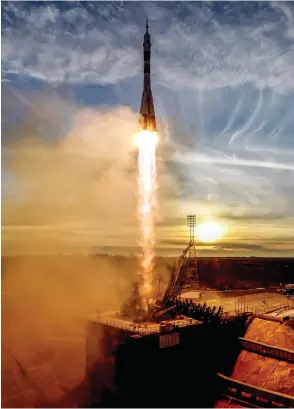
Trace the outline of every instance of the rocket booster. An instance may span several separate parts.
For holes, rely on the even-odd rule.
[[[144,50],[144,83],[142,96],[141,101],[140,113],[140,117],[139,121],[141,130],[146,130],[152,132],[157,131],[155,113],[151,88],[150,69],[151,46],[150,35],[148,31],[148,20],[147,18],[146,28],[146,32],[144,36],[143,48]]]

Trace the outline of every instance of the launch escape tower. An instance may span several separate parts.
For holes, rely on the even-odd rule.
[[[187,262],[187,278],[188,282],[193,288],[198,289],[199,289],[199,285],[198,268],[196,255],[195,240],[196,215],[195,215],[189,214],[191,215],[187,215],[187,225],[189,228],[190,241],[189,256]]]

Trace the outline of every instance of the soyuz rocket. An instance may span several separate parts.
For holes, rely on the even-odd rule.
[[[144,80],[143,91],[141,100],[140,115],[139,122],[141,130],[146,130],[152,132],[157,132],[155,113],[152,94],[151,88],[150,69],[151,46],[150,35],[148,29],[148,20],[147,18],[146,28],[146,32],[144,36],[143,48],[144,52]]]

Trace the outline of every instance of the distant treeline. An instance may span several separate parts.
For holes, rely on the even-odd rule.
[[[202,257],[197,259],[197,262],[200,284],[212,288],[240,288],[276,286],[283,282],[283,284],[293,282],[294,278],[294,258],[274,258],[250,257],[246,258],[238,257]],[[60,257],[64,261],[68,258],[78,258],[81,263],[83,258],[89,258],[94,259],[99,269],[99,261],[106,260],[117,267],[126,270],[136,270],[137,260],[135,255],[131,256],[99,254],[93,255],[71,255],[41,256],[28,256],[24,258],[32,258],[51,259],[55,264]],[[169,274],[168,272],[172,270],[176,257],[156,257],[156,268],[159,274],[165,274],[164,282],[167,282]],[[5,268],[7,263],[16,262],[21,265],[21,259],[25,256],[2,256],[2,273],[5,273]]]
[[[248,288],[258,286],[262,287],[273,286],[277,286],[283,283],[292,282],[294,277],[294,258],[208,258],[198,259],[198,270],[200,282],[205,283],[210,286],[215,287],[227,286],[231,288]]]

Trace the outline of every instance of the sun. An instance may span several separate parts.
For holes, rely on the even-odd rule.
[[[196,227],[196,235],[200,241],[205,242],[213,242],[218,240],[222,238],[225,233],[225,229],[223,225],[219,222],[215,221],[209,221],[201,223],[197,226]]]

